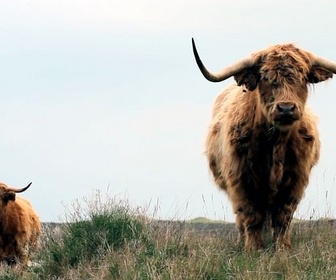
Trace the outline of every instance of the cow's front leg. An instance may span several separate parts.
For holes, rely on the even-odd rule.
[[[244,239],[245,243],[245,249],[247,252],[253,250],[259,250],[263,248],[263,232],[262,234],[264,224],[265,216],[264,212],[257,210],[251,205],[243,205],[245,206],[240,206],[236,212],[236,224],[239,230],[239,234],[238,241]]]
[[[291,249],[290,226],[292,221],[293,215],[296,209],[298,204],[298,200],[290,196],[284,203],[277,203],[272,212],[272,222],[273,240],[277,249],[285,248],[286,249]]]
[[[245,241],[245,230],[244,217],[241,211],[237,211],[239,212],[236,212],[236,226],[238,230],[238,234],[237,245],[243,245],[244,247]]]

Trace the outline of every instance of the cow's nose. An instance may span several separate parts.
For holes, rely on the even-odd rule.
[[[295,105],[291,103],[279,103],[278,105],[277,103],[277,108],[280,114],[284,115],[288,115],[293,114],[295,109]]]

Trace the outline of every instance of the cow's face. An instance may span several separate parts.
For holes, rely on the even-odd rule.
[[[4,183],[0,183],[0,200],[2,205],[7,205],[8,201],[14,201],[15,199],[15,192],[9,189]]]
[[[280,74],[279,73],[275,79],[270,78],[266,75],[262,77],[258,85],[258,93],[260,96],[260,101],[262,110],[269,123],[282,130],[285,130],[291,127],[295,122],[301,118],[308,95],[307,84],[305,80],[301,80],[297,77],[289,75],[285,77]]]
[[[251,68],[244,70],[235,76],[238,85],[245,85],[251,91],[255,90],[255,94],[259,94],[259,98],[262,112],[270,124],[282,130],[286,130],[293,126],[294,123],[301,118],[308,96],[308,83],[316,83],[332,77],[332,73],[324,69],[313,66],[311,54],[296,48],[292,45],[282,45],[273,47],[267,51],[260,54],[255,55],[259,63]]]

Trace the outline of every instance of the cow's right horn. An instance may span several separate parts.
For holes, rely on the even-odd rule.
[[[192,43],[193,51],[196,61],[197,64],[204,77],[208,80],[212,82],[220,82],[227,79],[236,74],[247,68],[249,68],[253,66],[254,65],[254,61],[251,57],[243,59],[239,61],[232,65],[225,68],[221,71],[217,73],[213,73],[208,70],[207,69],[204,65],[200,58],[196,48],[196,46],[193,37],[192,39]]]
[[[20,189],[14,188],[8,188],[8,191],[12,191],[16,193],[20,193],[25,191],[26,190],[31,186],[32,182],[31,182],[25,187]]]

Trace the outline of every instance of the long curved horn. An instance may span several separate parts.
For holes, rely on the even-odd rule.
[[[330,60],[320,57],[315,57],[315,59],[314,66],[318,66],[326,69],[336,74],[336,63]]]
[[[10,187],[6,190],[11,191],[12,191],[16,193],[20,193],[25,191],[26,190],[31,186],[32,182],[30,182],[26,187],[19,189],[11,187]]]
[[[192,39],[192,43],[193,51],[196,61],[197,64],[204,77],[208,80],[212,82],[220,82],[227,79],[236,74],[240,72],[246,68],[252,67],[254,65],[254,61],[251,57],[243,59],[232,65],[225,68],[219,72],[217,73],[213,73],[206,69],[206,68],[201,60],[197,51],[195,43],[193,37]]]

